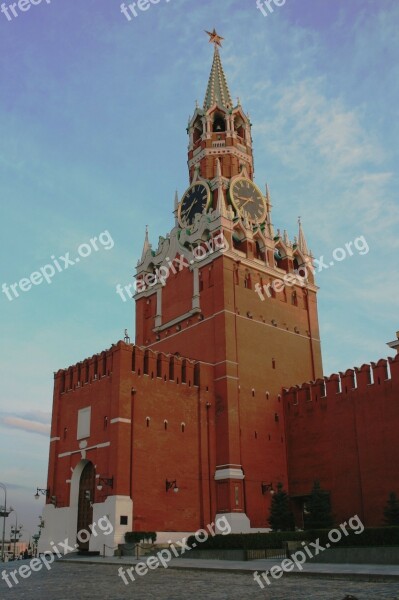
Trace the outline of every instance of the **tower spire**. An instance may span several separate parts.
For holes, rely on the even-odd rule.
[[[298,217],[299,230],[298,241],[298,246],[301,252],[306,255],[309,255],[309,251],[305,237],[303,230],[301,221],[301,217]]]
[[[225,74],[223,68],[218,47],[221,46],[221,42],[224,38],[218,35],[214,28],[213,32],[206,32],[210,37],[210,42],[214,44],[214,53],[213,62],[207,88],[204,104],[204,110],[207,110],[212,107],[215,103],[225,108],[229,108],[233,105]]]
[[[142,260],[143,262],[148,251],[149,250],[151,249],[151,245],[149,241],[149,238],[148,225],[146,225],[145,238],[143,248],[142,256]]]

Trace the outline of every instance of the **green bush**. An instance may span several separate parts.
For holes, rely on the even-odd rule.
[[[146,532],[135,531],[131,532],[125,532],[125,543],[135,543],[137,544],[147,542],[155,543],[157,536],[155,532]]]
[[[194,536],[190,536],[188,542],[191,547],[194,542],[197,549],[254,549],[283,548],[285,543],[289,541],[302,541],[311,542],[319,538],[321,545],[325,546],[328,542],[335,547],[356,547],[393,546],[399,546],[399,527],[386,527],[365,529],[361,534],[355,534],[347,525],[348,537],[341,530],[342,536],[340,541],[336,543],[331,543],[328,538],[329,529],[317,530],[311,530],[291,532],[277,532],[263,533],[241,534],[217,535],[200,544],[195,540]],[[339,526],[334,529],[340,529]]]

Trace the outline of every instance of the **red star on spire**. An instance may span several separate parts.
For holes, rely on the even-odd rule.
[[[225,39],[224,38],[218,35],[214,27],[213,32],[206,31],[206,32],[210,37],[209,42],[215,44],[215,46],[222,46],[221,41]]]

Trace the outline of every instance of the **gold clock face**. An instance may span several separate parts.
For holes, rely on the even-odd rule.
[[[251,180],[244,177],[239,177],[232,181],[230,189],[230,197],[233,205],[238,215],[242,217],[246,214],[252,222],[263,222],[266,217],[266,202],[260,190]]]
[[[210,189],[208,185],[203,182],[196,183],[188,188],[183,197],[180,203],[178,211],[178,219],[181,227],[183,228],[192,224],[195,218],[196,214],[200,213],[201,214],[208,208],[211,197]]]

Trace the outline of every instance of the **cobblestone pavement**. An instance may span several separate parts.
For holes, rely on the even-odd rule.
[[[5,581],[0,579],[0,600],[123,600],[127,599],[148,600],[187,600],[193,598],[197,600],[279,600],[343,600],[346,594],[351,594],[359,600],[399,600],[399,582],[379,583],[355,582],[314,578],[289,577],[273,582],[269,589],[261,590],[254,581],[252,574],[182,570],[155,570],[125,587],[118,575],[116,566],[84,565],[58,562],[54,564],[50,570],[33,573],[26,579],[20,579],[20,583],[9,589]],[[6,573],[13,569],[10,564],[6,566]],[[16,569],[22,563],[14,563]],[[4,570],[0,566],[0,573]]]

